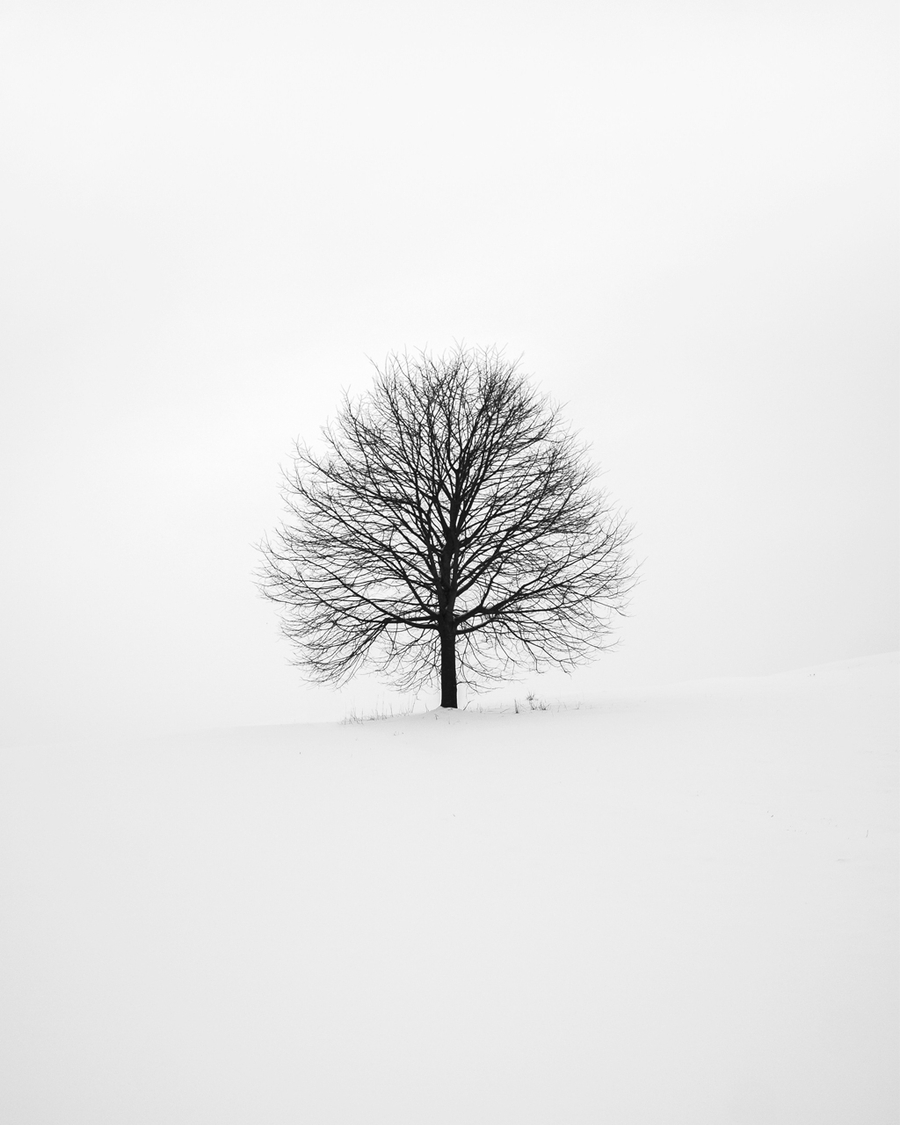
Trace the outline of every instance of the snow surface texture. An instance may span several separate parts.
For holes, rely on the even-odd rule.
[[[888,1124],[897,1115],[897,657],[892,655],[755,680],[713,682],[548,711],[494,714],[438,712],[363,724],[243,730],[124,745],[64,745],[0,751],[0,869],[2,900],[0,1119],[19,1125],[244,1123],[504,1125],[608,1123]]]

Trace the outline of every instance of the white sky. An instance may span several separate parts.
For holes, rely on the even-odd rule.
[[[6,3],[0,22],[0,204],[2,283],[0,446],[4,548],[0,562],[2,738],[113,723],[221,725],[336,717],[391,695],[365,681],[338,695],[304,686],[252,581],[253,544],[279,518],[278,469],[296,435],[314,436],[345,386],[361,390],[387,350],[465,342],[506,346],[570,412],[594,446],[613,496],[632,513],[646,566],[620,650],[579,675],[574,687],[780,670],[898,647],[898,504],[896,12],[888,3],[645,3],[283,4],[48,3]]]

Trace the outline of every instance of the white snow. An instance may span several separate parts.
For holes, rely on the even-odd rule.
[[[437,712],[378,722],[232,730],[151,742],[61,744],[0,750],[0,1120],[17,1125],[281,1125],[521,1125],[763,1123],[767,1125],[887,1125],[897,1120],[897,655],[757,679],[721,681],[583,702],[567,709],[516,713]]]

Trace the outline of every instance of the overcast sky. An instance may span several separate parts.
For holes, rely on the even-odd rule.
[[[780,670],[898,647],[897,89],[895,4],[886,2],[586,3],[204,3],[56,4],[6,2],[0,22],[2,339],[0,616],[3,738],[120,723],[223,725],[342,717],[353,707],[403,703],[370,681],[335,693],[305,686],[252,579],[254,545],[279,517],[278,473],[296,436],[314,437],[346,387],[361,392],[388,350],[466,343],[504,346],[569,411],[607,472],[606,486],[635,522],[644,579],[620,632],[623,647],[577,675],[569,690]],[[507,695],[564,688],[552,677],[508,688]]]

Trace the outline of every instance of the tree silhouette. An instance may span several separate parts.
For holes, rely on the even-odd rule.
[[[597,485],[597,471],[558,410],[496,349],[458,349],[442,356],[393,354],[378,372],[371,391],[354,402],[346,393],[335,421],[324,428],[321,453],[298,442],[293,467],[283,476],[288,515],[272,539],[264,539],[259,580],[262,593],[283,608],[283,631],[295,646],[296,662],[312,680],[341,684],[367,663],[404,691],[440,680],[441,707],[457,708],[459,681],[477,691],[524,665],[540,670],[552,665],[569,670],[608,647],[613,616],[624,609],[635,576],[628,552],[630,529]]]

